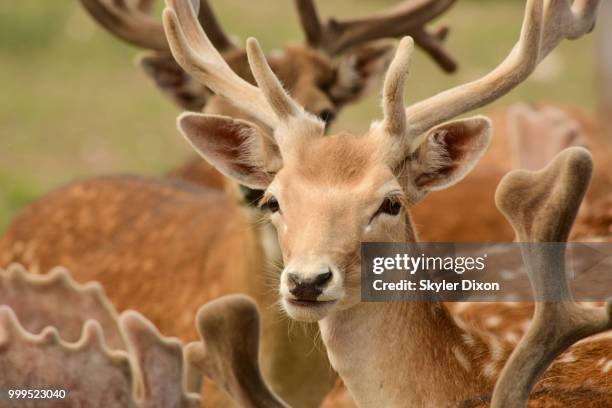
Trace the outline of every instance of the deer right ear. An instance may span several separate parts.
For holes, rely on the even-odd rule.
[[[456,120],[437,126],[429,131],[414,149],[408,158],[408,174],[411,179],[411,185],[418,192],[417,196],[421,197],[429,192],[445,189],[457,183],[471,171],[487,148],[490,142],[491,134],[491,123],[489,119],[482,116],[478,116],[470,118]]]
[[[276,171],[280,168],[281,160],[277,149],[270,142],[271,137],[256,125],[250,122],[217,115],[208,115],[192,113],[185,113],[178,118],[178,128],[197,152],[223,174],[241,184],[253,189],[265,190],[272,180]]]

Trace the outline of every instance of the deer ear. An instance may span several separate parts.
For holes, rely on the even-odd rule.
[[[281,160],[277,150],[273,148],[270,141],[271,137],[255,124],[246,121],[218,115],[208,115],[192,113],[185,113],[178,118],[178,128],[197,152],[220,172],[241,184],[254,189],[265,189],[272,180],[275,172],[280,168]]]
[[[202,110],[212,93],[188,75],[176,62],[172,56],[161,55],[149,52],[140,54],[135,61],[153,81],[157,87],[181,109],[197,112]]]
[[[352,102],[373,88],[383,75],[393,57],[396,45],[394,40],[386,40],[372,41],[356,47],[344,53],[338,63],[336,70],[336,77],[335,81],[330,89],[330,94],[335,103],[339,106]]]
[[[408,161],[409,170],[406,174],[410,177],[412,184],[423,195],[430,191],[442,190],[457,183],[471,171],[488,147],[491,136],[491,123],[488,118],[481,116],[458,120],[440,125],[428,131],[421,143],[410,154]]]

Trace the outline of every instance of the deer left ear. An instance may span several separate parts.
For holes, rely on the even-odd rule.
[[[383,75],[393,57],[395,50],[396,42],[392,40],[383,39],[385,40],[372,41],[356,47],[346,52],[340,59],[336,68],[336,79],[330,89],[330,96],[338,107],[354,101],[374,87],[372,85],[376,84]]]
[[[405,174],[410,178],[410,183],[419,193],[423,195],[430,191],[442,190],[457,183],[471,171],[488,147],[491,139],[491,123],[488,118],[481,116],[453,121],[438,126],[430,130],[421,141],[417,148],[413,147],[404,168],[408,165],[408,170]]]

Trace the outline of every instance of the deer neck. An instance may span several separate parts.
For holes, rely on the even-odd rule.
[[[485,393],[492,385],[480,375],[480,359],[487,350],[477,338],[459,328],[453,321],[445,307],[439,303],[411,302],[361,303],[354,307],[333,314],[320,322],[321,333],[331,362],[340,375],[360,407],[402,407],[407,406],[440,407]]]
[[[448,406],[460,401],[484,394],[492,389],[494,378],[485,378],[482,368],[492,353],[478,334],[468,332],[459,326],[442,303],[429,301],[413,301],[415,302],[360,303],[352,307],[335,313],[319,322],[322,338],[326,346],[330,362],[342,378],[353,397],[360,407],[402,407],[409,406],[432,407]],[[406,239],[415,243],[417,238],[413,228],[406,228]],[[411,217],[407,214],[407,224],[412,227]]]

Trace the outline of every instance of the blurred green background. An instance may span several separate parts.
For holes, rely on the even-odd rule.
[[[20,208],[46,191],[77,178],[106,173],[160,174],[192,153],[175,129],[176,110],[132,63],[137,50],[120,42],[95,24],[75,0],[5,0],[0,3],[0,203],[0,232]],[[520,1],[480,1],[460,0],[440,21],[450,24],[451,30],[447,45],[460,62],[460,71],[454,76],[445,75],[420,52],[416,56],[407,92],[407,101],[413,101],[450,86],[473,79],[494,67],[510,50],[518,35],[524,2]],[[595,39],[590,36],[575,43],[566,42],[543,63],[529,81],[498,102],[496,106],[506,105],[514,101],[547,101],[593,108],[596,100]],[[256,36],[267,50],[281,47],[289,41],[302,41],[302,36],[291,0],[210,0],[227,31],[243,39],[251,35]],[[370,121],[381,114],[376,93],[344,111],[334,127],[357,131],[366,129]],[[335,0],[318,2],[322,16],[352,16],[363,15],[394,3],[390,0]]]

